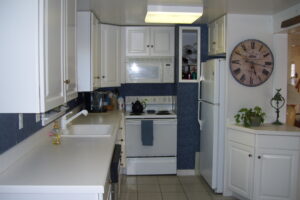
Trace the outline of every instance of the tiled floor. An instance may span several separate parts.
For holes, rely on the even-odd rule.
[[[208,186],[203,179],[197,176],[124,176],[122,180],[121,191],[121,200],[234,200],[234,198],[222,197],[224,196],[214,194]]]

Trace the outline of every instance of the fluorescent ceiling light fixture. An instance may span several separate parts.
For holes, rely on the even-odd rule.
[[[202,16],[203,12],[203,7],[201,6],[193,6],[163,5],[148,5],[147,8],[147,13],[145,18],[145,22],[148,23],[164,23],[185,24],[191,24],[195,21],[200,17]]]

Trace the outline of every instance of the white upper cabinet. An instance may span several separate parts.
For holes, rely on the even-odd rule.
[[[126,56],[164,56],[174,56],[174,27],[126,27]]]
[[[77,13],[77,69],[78,87],[78,91],[92,91],[95,89],[100,87],[100,78],[99,59],[100,55],[99,48],[99,43],[98,36],[99,38],[98,29],[98,25],[99,21],[92,12],[88,11],[81,11]]]
[[[2,95],[1,99],[0,110],[1,113],[38,113],[47,111],[60,105],[65,102],[64,80],[65,54],[65,25],[66,11],[69,5],[65,0],[30,0],[26,1],[10,0],[2,0],[0,8],[1,15],[0,22],[3,28],[0,33],[1,43],[0,49],[1,57],[0,62],[1,66],[0,71],[2,75],[0,82]],[[16,12],[11,16],[11,11]]]
[[[208,50],[209,48],[209,55],[214,55],[225,54],[226,52],[226,16],[224,16],[220,18],[208,25],[209,44]]]
[[[66,102],[75,98],[78,96],[77,89],[76,57],[76,0],[66,0],[66,4],[65,13],[66,11],[65,20],[65,29],[66,27],[65,34],[65,74],[64,78],[65,90],[66,94],[65,95],[65,102]]]
[[[102,24],[101,23],[100,28],[101,42],[100,40],[101,48],[101,84],[100,82],[101,87],[115,87],[120,86],[120,80],[119,76],[120,64],[120,27],[118,26],[108,25]]]

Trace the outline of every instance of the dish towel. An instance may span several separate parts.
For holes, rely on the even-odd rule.
[[[142,144],[145,146],[153,146],[153,120],[141,120],[141,136]]]

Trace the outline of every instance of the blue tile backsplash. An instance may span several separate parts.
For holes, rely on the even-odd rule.
[[[113,88],[105,88],[100,90],[113,90],[118,89],[121,96],[150,96],[173,95],[177,95],[178,133],[178,143],[177,147],[178,151],[178,161],[177,159],[178,169],[194,169],[195,165],[195,152],[200,151],[200,133],[197,118],[197,83],[178,83],[173,84],[122,84],[121,87]],[[35,121],[35,114],[24,114],[24,127],[22,130],[18,130],[18,114],[0,114],[0,154],[23,140],[42,128],[41,122],[37,123]],[[201,28],[201,62],[205,61],[209,59],[208,52],[208,30],[207,25],[199,25]],[[178,74],[178,26],[176,26],[175,45],[175,77],[178,81],[177,73]],[[74,100],[67,104],[71,107],[74,107],[79,104],[83,103],[84,100],[79,98],[79,100]],[[89,101],[89,99],[85,99],[85,101]]]

